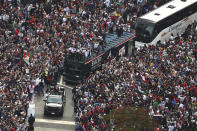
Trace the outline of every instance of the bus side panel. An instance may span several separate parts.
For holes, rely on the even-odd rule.
[[[97,70],[101,70],[102,68],[102,63],[101,65],[102,61],[102,56],[99,56],[99,57],[93,60],[89,63],[88,64],[91,68],[91,72],[95,72]]]
[[[127,42],[115,48],[116,52],[116,60],[119,60],[120,58],[128,55],[128,46],[129,42]]]
[[[112,49],[111,49],[107,51],[102,55],[102,58],[101,63],[103,64],[107,63],[112,59],[110,58],[114,57],[114,54],[112,54]]]
[[[151,43],[151,45],[156,45],[159,40],[162,42],[168,41],[170,38],[171,34],[173,34],[175,38],[176,37],[178,33],[179,35],[183,34],[185,30],[188,26],[188,25],[192,24],[196,19],[197,22],[197,13],[194,13],[194,14],[190,16],[185,18],[178,22],[172,25],[171,26],[166,28],[160,32],[157,36]]]
[[[101,64],[102,62],[102,68],[106,68],[104,67],[110,62],[114,60],[118,60],[122,57],[128,55],[128,46],[129,48],[128,44],[133,44],[130,42],[131,43],[127,42],[117,47],[114,47],[107,51],[107,53],[106,51],[104,55],[102,55],[102,59]]]

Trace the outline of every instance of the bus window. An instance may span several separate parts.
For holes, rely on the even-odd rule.
[[[159,29],[155,28],[153,32],[152,39],[154,39],[158,34],[158,30]],[[158,23],[156,27],[158,27],[159,26]]]
[[[75,62],[73,61],[78,62],[84,62],[85,56],[83,54],[77,53],[69,53],[66,57],[67,61],[70,61]]]
[[[136,36],[138,40],[139,41],[147,43],[147,42],[151,42],[152,41],[152,37],[154,28],[154,25],[153,24],[149,24],[141,22],[137,22],[136,26],[135,27],[136,32]]]
[[[87,65],[86,65],[82,63],[78,63],[74,62],[74,63],[70,61],[69,65],[68,62],[65,66],[65,71],[67,74],[71,74],[74,75],[79,74],[83,75],[86,74],[86,73],[88,69],[87,70]]]
[[[69,73],[71,75],[80,75],[81,73],[81,71],[77,70],[70,70],[66,73]]]

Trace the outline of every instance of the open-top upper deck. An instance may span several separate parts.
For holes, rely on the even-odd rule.
[[[130,40],[132,40],[135,36],[135,34],[130,32],[123,32],[123,34],[122,35],[118,37],[116,33],[110,34],[106,34],[105,41],[105,46],[102,47],[102,49],[95,51],[93,49],[89,55],[85,57],[85,53],[81,52],[73,51],[75,52],[70,52],[66,54],[66,59],[67,59],[66,61],[79,63],[83,63],[87,64],[101,56],[111,49],[114,48],[118,47]]]
[[[135,36],[135,34],[130,32],[123,32],[123,33],[120,37],[116,36],[118,35],[114,33],[112,34],[107,34],[105,39],[106,43],[106,45],[102,51],[95,53],[96,52],[92,52],[90,56],[85,59],[85,64],[86,64],[90,62],[98,57],[99,57],[105,53],[107,51],[114,47],[117,47],[121,45],[134,38]]]

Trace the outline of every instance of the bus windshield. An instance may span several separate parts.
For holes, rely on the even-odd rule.
[[[74,62],[82,62],[82,64],[85,60],[85,56],[79,53],[70,53],[66,55],[66,57],[67,61]]]
[[[144,43],[148,43],[152,41],[152,37],[154,28],[154,25],[152,24],[140,21],[141,22],[137,22],[135,26],[136,33],[136,37],[137,41],[144,42]]]
[[[76,69],[70,68],[67,70],[67,74],[68,73],[71,75],[78,75],[82,73],[81,71],[83,70]]]

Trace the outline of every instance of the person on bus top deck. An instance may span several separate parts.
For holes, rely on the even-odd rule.
[[[171,34],[170,39],[172,42],[174,40],[174,36],[172,32]]]

